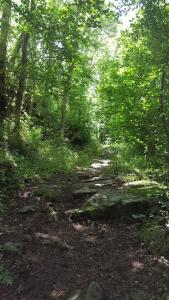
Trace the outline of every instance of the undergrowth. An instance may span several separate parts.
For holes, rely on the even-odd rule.
[[[3,130],[3,137],[1,133],[0,154],[0,188],[1,186],[0,195],[0,218],[2,218],[5,206],[5,201],[9,195],[10,201],[12,204],[11,193],[14,197],[14,193],[18,190],[24,189],[25,185],[37,180],[42,177],[47,177],[55,173],[62,172],[70,172],[78,166],[89,166],[93,159],[100,154],[101,150],[99,143],[95,140],[91,140],[89,144],[82,148],[80,147],[72,147],[68,140],[57,136],[53,139],[47,138],[44,139],[42,129],[34,127],[31,123],[22,123],[22,128],[19,134],[14,132],[11,124],[8,122]],[[6,269],[2,261],[0,261],[0,284],[12,284],[12,279],[9,272]]]
[[[94,158],[98,156],[101,151],[101,147],[97,140],[92,139],[89,144],[82,148],[78,147],[72,147],[68,140],[62,137],[57,136],[51,139],[46,137],[44,140],[42,129],[35,127],[31,122],[23,122],[19,134],[14,132],[11,123],[7,122],[3,129],[3,140],[0,145],[0,180],[2,196],[3,199],[3,194],[7,189],[22,188],[25,183],[33,181],[41,177],[45,177],[58,172],[68,172],[72,170],[77,166],[88,166]],[[0,201],[1,199],[1,193],[0,195]]]
[[[157,255],[169,255],[169,234],[168,230],[169,218],[169,189],[168,184],[169,170],[166,164],[165,158],[161,156],[155,158],[148,157],[146,153],[140,151],[132,144],[120,143],[109,144],[109,155],[111,160],[111,164],[107,171],[108,175],[114,175],[119,176],[122,180],[126,182],[139,181],[140,186],[128,188],[124,192],[129,193],[141,198],[147,198],[157,200],[151,211],[146,211],[142,214],[133,215],[133,219],[141,225],[141,228],[137,235],[137,239],[145,244],[148,250]]]
[[[6,285],[12,285],[12,277],[9,271],[7,271],[5,267],[3,262],[1,260],[0,262],[0,283]]]
[[[138,240],[145,243],[146,246],[148,250],[157,255],[163,255],[161,256],[169,255],[169,239],[168,230],[166,230],[166,227],[156,220],[156,221],[147,222],[142,228],[137,236]]]

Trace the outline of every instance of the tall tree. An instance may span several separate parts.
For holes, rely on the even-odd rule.
[[[21,60],[20,73],[19,78],[19,82],[18,89],[16,97],[16,102],[15,121],[15,125],[17,130],[19,129],[20,123],[21,110],[22,108],[23,98],[25,90],[26,79],[27,71],[28,50],[28,45],[30,36],[29,33],[30,32],[24,32],[22,36],[22,43]]]
[[[6,74],[7,56],[7,52],[8,38],[10,25],[11,9],[11,5],[10,1],[3,1],[2,8],[2,18],[1,22],[0,41],[0,116],[1,120],[4,119],[7,105],[7,95],[6,78]]]

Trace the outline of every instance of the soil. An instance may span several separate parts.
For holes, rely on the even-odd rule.
[[[164,259],[155,256],[147,250],[145,246],[135,238],[139,231],[139,225],[130,220],[125,219],[107,220],[82,220],[74,223],[67,215],[66,211],[80,206],[84,202],[84,197],[73,197],[73,192],[81,185],[90,180],[94,176],[105,176],[103,170],[107,163],[95,162],[95,166],[85,170],[79,169],[71,174],[57,174],[48,179],[42,179],[32,186],[29,186],[15,198],[11,197],[7,202],[5,214],[0,228],[0,242],[2,246],[8,242],[19,243],[20,247],[18,252],[11,253],[2,251],[5,266],[12,274],[14,283],[10,286],[0,285],[0,300],[66,300],[72,292],[78,289],[85,290],[91,281],[97,281],[103,286],[108,299],[135,300],[169,300],[169,266]],[[35,191],[44,184],[48,186],[54,185],[57,189],[57,201],[50,201],[42,196],[36,196]],[[36,204],[36,211],[31,210],[26,213],[20,213],[18,209]],[[113,188],[121,184],[118,178],[113,178]]]

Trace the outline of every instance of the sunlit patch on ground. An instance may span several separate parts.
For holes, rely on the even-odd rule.
[[[65,292],[62,290],[53,290],[51,294],[50,293],[50,298],[55,299],[65,299]]]
[[[75,230],[80,232],[84,232],[86,229],[86,227],[79,223],[75,223],[72,225]]]
[[[110,160],[99,160],[98,162],[94,162],[91,166],[92,168],[97,169],[103,168],[109,166],[111,162]]]
[[[132,261],[132,271],[135,272],[142,270],[144,268],[144,264],[138,261]]]

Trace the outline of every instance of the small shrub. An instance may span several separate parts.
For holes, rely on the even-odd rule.
[[[157,254],[164,255],[169,253],[169,237],[168,233],[165,228],[156,222],[152,222],[154,223],[149,223],[143,228],[139,237],[148,247],[152,252]]]
[[[6,270],[2,261],[0,261],[0,283],[6,285],[12,285],[12,280],[13,282],[11,274]]]

